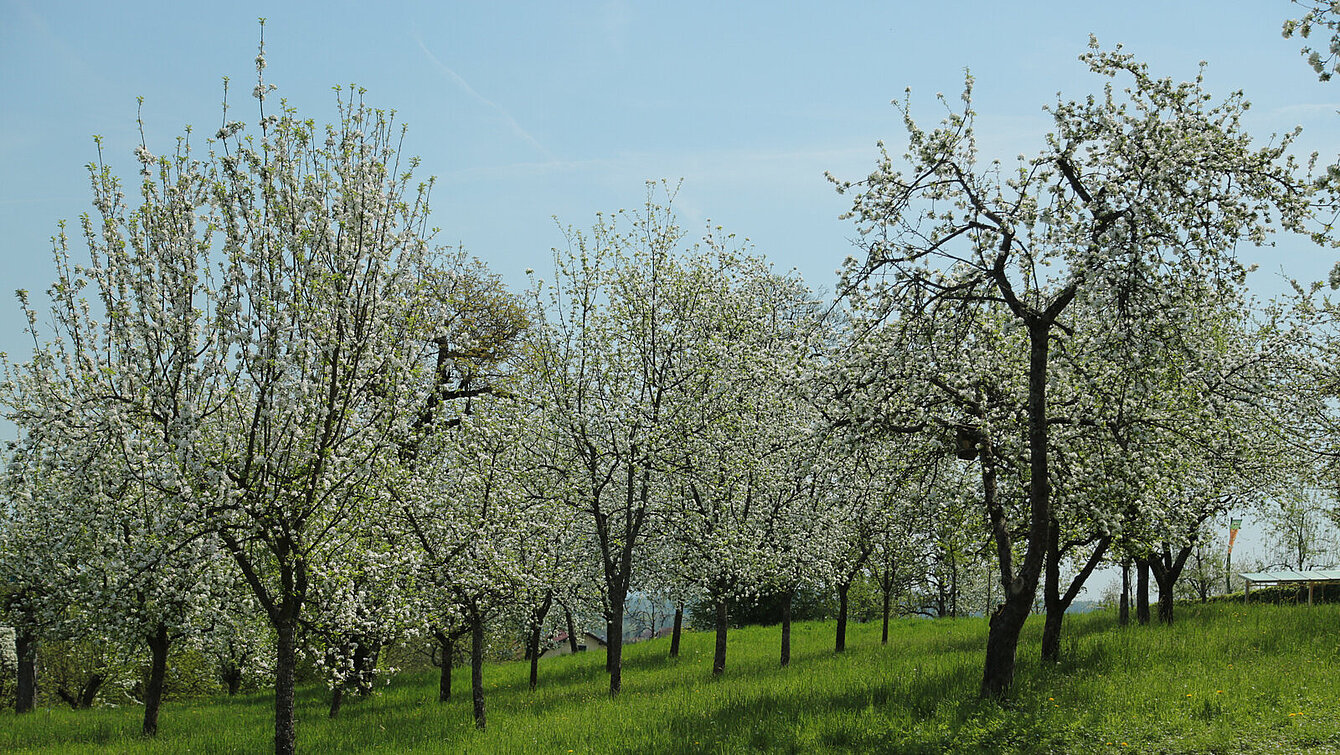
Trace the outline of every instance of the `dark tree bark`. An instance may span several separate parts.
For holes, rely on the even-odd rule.
[[[727,597],[723,594],[717,596],[715,611],[715,648],[712,673],[712,677],[720,677],[724,672],[726,661],[727,635],[729,627],[728,618],[728,604]]]
[[[456,634],[434,629],[433,634],[441,654],[438,702],[446,702],[451,699],[452,689],[452,671],[454,663],[454,657]]]
[[[157,736],[158,728],[158,717],[162,701],[168,654],[170,648],[171,640],[167,627],[161,624],[154,633],[147,638],[151,653],[150,671],[144,699],[145,706],[142,729],[143,735],[149,737]]]
[[[571,654],[579,652],[577,634],[574,621],[570,610],[564,605],[564,613],[570,650]]]
[[[78,701],[78,708],[87,710],[91,708],[102,685],[106,681],[106,677],[101,673],[93,673],[81,689]]]
[[[328,710],[328,717],[332,719],[338,717],[350,680],[343,671],[330,687],[330,700]],[[341,663],[340,653],[349,654],[353,652],[354,642],[346,638],[327,651],[327,662],[332,664]],[[357,663],[356,659],[351,658],[351,669],[348,674],[357,674]]]
[[[382,645],[380,641],[360,645],[356,655],[356,667],[358,671],[357,684],[357,691],[360,697],[365,698],[371,695],[374,690],[376,671]]]
[[[958,612],[959,584],[959,569],[957,558],[951,554],[949,559],[949,563],[951,571],[951,578],[948,595],[949,615],[952,618],[957,618]]]
[[[676,604],[676,608],[674,616],[670,648],[669,653],[669,658],[679,658],[680,644],[684,611],[682,602]]]
[[[331,690],[331,696],[328,717],[333,719],[337,717],[342,705],[345,689],[345,685],[341,682],[337,682]]]
[[[981,455],[984,461],[984,483],[988,477],[987,468],[991,468],[988,504],[1000,561],[1004,601],[990,619],[981,693],[982,697],[1002,697],[1012,685],[1019,637],[1032,605],[1041,576],[1051,524],[1051,494],[1049,459],[1048,418],[1046,392],[1051,327],[1060,313],[1074,297],[1078,283],[1072,283],[1058,295],[1046,311],[1040,314],[1027,311],[1015,297],[1003,270],[997,270],[996,277],[1011,308],[1027,325],[1030,343],[1028,412],[1028,429],[1030,474],[1028,488],[1030,517],[1027,548],[1018,572],[1012,573],[1010,552],[1011,542],[1004,515],[994,497],[995,480],[990,443],[986,443]]]
[[[471,672],[473,711],[476,728],[483,731],[486,727],[486,718],[483,679],[484,635],[484,618],[476,611],[470,616],[471,628]]]
[[[609,631],[607,638],[607,669],[610,676],[609,691],[611,695],[617,695],[621,689],[623,636],[623,625],[626,593],[618,596],[618,600],[611,600],[611,618],[608,623]]]
[[[1130,622],[1130,559],[1126,558],[1121,562],[1122,584],[1119,611],[1119,626],[1128,626]]]
[[[275,697],[275,727],[274,738],[276,755],[296,755],[296,721],[295,702],[297,651],[297,635],[303,605],[306,601],[308,582],[306,561],[297,554],[298,550],[290,536],[280,537],[266,544],[273,559],[279,585],[277,589],[267,586],[250,554],[240,541],[225,529],[216,532],[237,564],[252,592],[264,608],[269,622],[276,632]]]
[[[376,666],[380,651],[380,643],[371,642],[360,636],[347,637],[341,649],[351,657],[351,676],[340,679],[331,689],[331,699],[329,711],[329,718],[336,718],[341,710],[343,701],[349,691],[354,690],[362,699],[372,694]]]
[[[57,685],[56,695],[73,710],[79,710],[79,695],[70,691],[63,683]]]
[[[1136,595],[1136,606],[1137,622],[1141,625],[1146,625],[1150,623],[1149,599],[1149,560],[1145,558],[1139,558],[1135,560],[1137,576]]]
[[[1005,602],[999,605],[990,619],[983,682],[981,692],[983,697],[1001,697],[1007,690],[1012,682],[1019,636],[1028,614],[1029,605],[1007,597]]]
[[[795,589],[789,589],[783,594],[781,637],[781,647],[780,666],[784,668],[789,665],[791,654],[791,639],[792,605]]]
[[[57,696],[74,710],[86,710],[91,708],[102,685],[106,679],[105,675],[100,671],[93,671],[76,692],[71,692],[63,686],[58,686],[56,690]]]
[[[1167,581],[1156,579],[1158,586],[1158,619],[1162,624],[1173,624],[1173,611],[1175,601],[1173,591],[1173,586],[1175,582],[1175,578]]]
[[[1187,559],[1194,549],[1195,542],[1194,538],[1174,554],[1167,543],[1163,544],[1162,552],[1154,554],[1148,563],[1159,590],[1159,600],[1158,615],[1160,623],[1173,624],[1174,588],[1184,569]]]
[[[549,591],[540,605],[532,612],[531,621],[531,628],[528,651],[530,658],[530,672],[529,687],[533,692],[538,686],[538,663],[540,652],[540,644],[544,621],[552,604],[553,592]]]
[[[19,628],[16,630],[17,680],[15,706],[16,713],[20,714],[34,711],[36,691],[37,637],[32,631]]]
[[[540,652],[539,649],[541,628],[532,628],[529,640],[527,653],[529,657],[529,690],[533,692],[538,687],[538,664]]]
[[[611,510],[601,510],[601,493],[608,479],[598,484],[592,494],[595,530],[600,551],[607,605],[606,669],[610,676],[609,693],[616,697],[621,690],[624,613],[632,579],[634,549],[641,539],[641,531],[650,505],[651,487],[651,469],[634,443],[630,452],[622,503],[619,507],[622,517],[611,517]],[[659,398],[655,403],[651,425],[656,425],[659,408]]]
[[[242,679],[242,670],[239,666],[230,663],[221,670],[221,680],[224,684],[230,697],[237,695],[240,691]]]
[[[1085,583],[1105,554],[1110,543],[1110,537],[1100,537],[1096,546],[1079,572],[1071,581],[1064,594],[1060,592],[1060,568],[1062,560],[1070,549],[1083,543],[1070,543],[1063,547],[1059,544],[1058,529],[1053,522],[1049,538],[1044,589],[1044,599],[1046,614],[1041,645],[1041,656],[1043,661],[1058,662],[1060,658],[1060,640],[1065,613],[1083,588]]]
[[[835,652],[844,652],[846,645],[846,635],[848,611],[848,595],[851,584],[849,581],[838,584],[839,607],[835,640]]]
[[[452,679],[453,661],[449,656],[444,658],[443,664],[440,670],[439,687],[439,702],[447,702],[451,699],[452,693]]]
[[[1050,527],[1044,571],[1043,600],[1045,611],[1044,628],[1041,643],[1041,659],[1045,662],[1059,662],[1059,645],[1065,607],[1062,603],[1059,584],[1062,553],[1059,544],[1059,534],[1057,524],[1053,521]]]
[[[275,690],[275,741],[276,755],[296,755],[295,687],[297,652],[297,623],[296,610],[283,612],[288,614],[275,623],[277,636]]]
[[[882,590],[882,618],[881,645],[887,645],[888,641],[890,620],[891,594],[891,586],[886,584],[881,586]]]

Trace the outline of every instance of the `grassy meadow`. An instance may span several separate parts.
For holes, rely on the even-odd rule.
[[[690,753],[783,752],[1340,752],[1340,606],[1218,604],[1178,606],[1175,626],[1119,627],[1111,610],[1067,617],[1062,664],[1044,668],[1037,662],[1041,617],[1032,617],[1025,630],[1013,694],[1004,705],[976,699],[986,628],[984,619],[904,620],[894,624],[888,646],[880,646],[878,624],[852,625],[845,654],[832,653],[833,623],[798,623],[793,630],[793,664],[778,669],[778,628],[756,627],[731,631],[726,676],[711,680],[712,634],[686,633],[678,661],[667,659],[668,639],[628,646],[622,696],[610,700],[601,653],[542,659],[540,689],[527,690],[527,663],[492,664],[485,668],[489,730],[477,733],[471,718],[468,669],[457,668],[452,701],[438,704],[436,672],[402,673],[369,700],[350,699],[336,721],[326,718],[326,690],[315,686],[299,692],[299,749],[308,752]],[[36,752],[252,753],[272,750],[271,697],[258,693],[231,699],[164,705],[157,740],[141,740],[139,708],[45,709],[23,716],[0,712],[0,750]]]

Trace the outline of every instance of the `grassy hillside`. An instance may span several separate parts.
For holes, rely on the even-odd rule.
[[[855,625],[845,655],[831,653],[832,624],[808,623],[795,626],[792,667],[777,669],[777,628],[750,628],[732,632],[726,677],[711,681],[711,634],[687,634],[679,662],[665,659],[669,641],[659,640],[628,647],[623,696],[607,698],[602,653],[544,659],[537,693],[526,690],[527,666],[518,662],[487,667],[489,731],[475,732],[470,715],[468,670],[457,669],[453,701],[438,704],[433,674],[401,675],[372,699],[349,703],[336,721],[325,718],[325,691],[309,688],[299,695],[299,746],[306,752],[590,752],[685,753],[857,751],[862,752],[1223,752],[1340,751],[1340,606],[1215,605],[1178,607],[1177,625],[1118,628],[1110,611],[1068,617],[1063,664],[1041,669],[1036,659],[1041,620],[1034,616],[1026,629],[1014,695],[1004,706],[975,699],[985,634],[984,620],[904,621],[895,625],[888,646],[880,647],[877,625]],[[271,748],[270,697],[258,695],[206,704],[164,706],[158,741],[139,740],[139,709],[45,710],[23,717],[0,713],[0,748],[44,752],[262,752]]]

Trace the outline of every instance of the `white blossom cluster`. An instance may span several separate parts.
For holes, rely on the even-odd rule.
[[[16,647],[16,631],[11,627],[0,627],[0,672],[8,676],[14,674],[17,669],[18,659]]]

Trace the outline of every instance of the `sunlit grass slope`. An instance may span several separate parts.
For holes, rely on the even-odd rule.
[[[468,670],[457,669],[453,701],[437,704],[435,674],[399,675],[373,699],[347,704],[339,720],[326,719],[324,690],[308,688],[299,695],[299,746],[305,752],[626,752],[630,753],[841,752],[1340,752],[1340,606],[1217,605],[1179,607],[1176,625],[1118,628],[1110,611],[1069,617],[1061,665],[1042,669],[1037,660],[1040,618],[1033,617],[1026,628],[1014,694],[1005,705],[975,699],[986,628],[983,619],[899,621],[881,648],[877,625],[854,625],[845,654],[832,654],[832,624],[797,624],[791,668],[777,668],[777,628],[749,628],[732,632],[725,678],[710,680],[712,635],[686,634],[681,659],[667,660],[665,639],[628,647],[623,695],[609,700],[601,653],[543,660],[540,690],[528,692],[525,663],[494,664],[486,668],[489,729],[475,732],[470,713]],[[260,694],[232,700],[165,706],[157,741],[139,739],[139,710],[132,708],[85,711],[45,710],[23,717],[0,713],[0,748],[45,752],[263,752],[271,747],[270,697]]]

